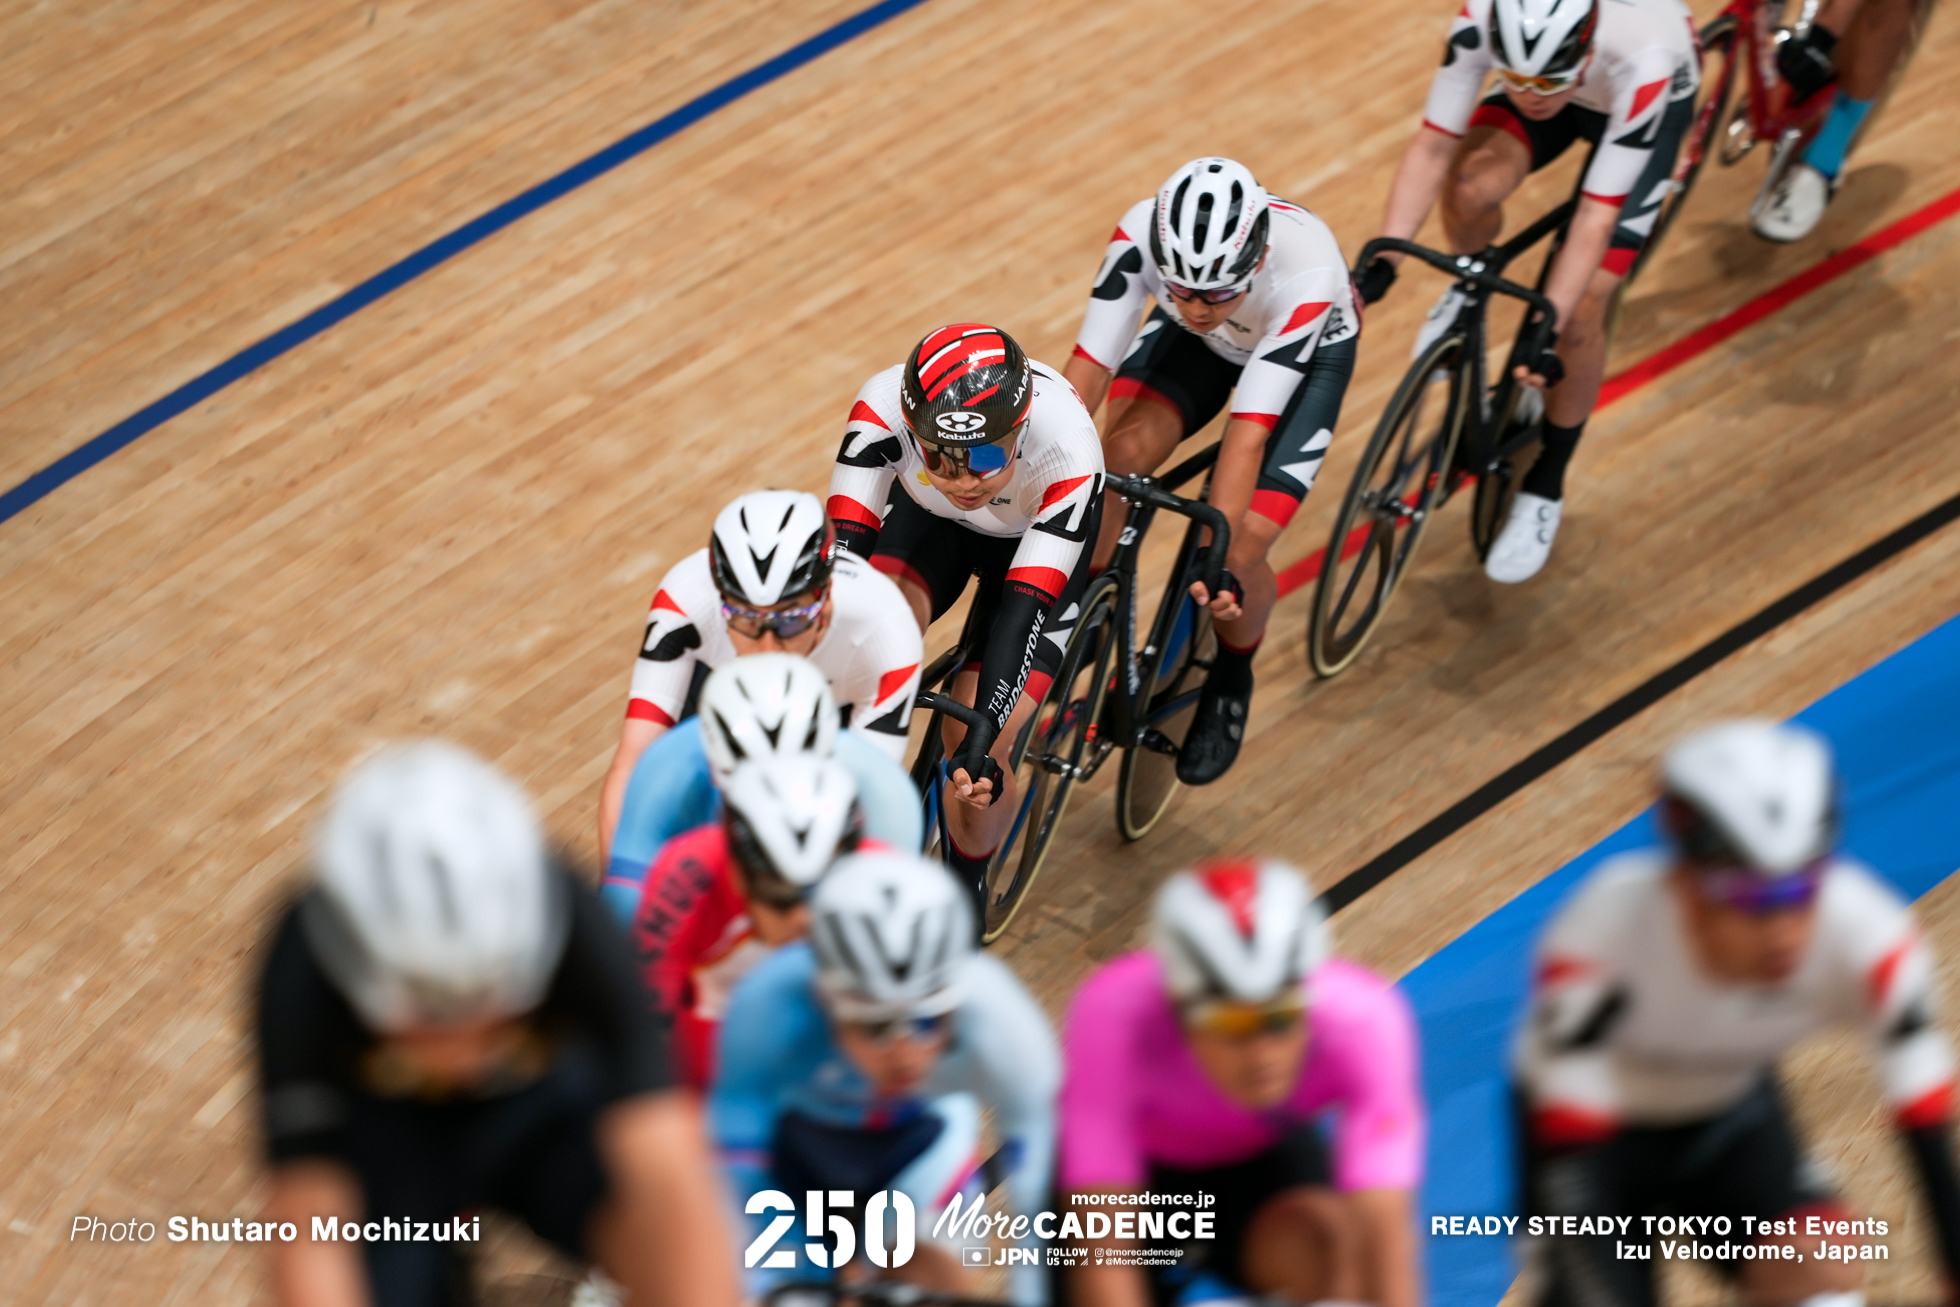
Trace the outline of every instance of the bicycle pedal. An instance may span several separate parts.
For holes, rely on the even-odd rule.
[[[1145,728],[1138,741],[1139,746],[1153,752],[1175,757],[1179,747],[1160,731],[1154,728]]]

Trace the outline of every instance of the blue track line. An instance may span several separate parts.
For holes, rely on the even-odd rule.
[[[0,495],[0,523],[7,520],[159,426],[336,325],[343,320],[537,210],[622,165],[720,109],[925,2],[921,0],[885,0],[838,23],[768,61],[737,76],[438,239],[292,323],[271,334],[103,432]]]

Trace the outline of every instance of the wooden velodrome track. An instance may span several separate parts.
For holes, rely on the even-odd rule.
[[[943,320],[994,319],[1059,364],[1112,221],[1187,156],[1227,152],[1326,218],[1351,254],[1372,230],[1440,44],[1448,3],[931,0],[751,94],[471,249],[181,415],[0,525],[4,866],[0,873],[0,1302],[237,1302],[264,1296],[260,1257],[231,1246],[69,1244],[72,1217],[250,1216],[257,1182],[244,1024],[252,955],[330,781],[379,740],[438,733],[477,747],[534,788],[557,834],[586,848],[649,591],[733,492],[767,483],[821,489],[854,387]],[[126,416],[491,207],[853,13],[857,1],[438,0],[305,6],[284,0],[108,0],[1,10],[0,484],[12,485]],[[1082,797],[1006,955],[1057,1006],[1087,965],[1133,944],[1151,887],[1176,866],[1219,848],[1277,852],[1329,883],[1523,755],[1777,596],[1960,489],[1955,420],[1960,222],[1944,223],[1833,282],[1601,413],[1575,466],[1567,527],[1547,574],[1510,591],[1482,579],[1453,506],[1372,648],[1341,680],[1316,684],[1304,669],[1305,592],[1282,602],[1263,655],[1250,744],[1231,780],[1179,804],[1145,844],[1119,844],[1104,776]],[[1397,975],[1645,805],[1655,751],[1691,722],[1740,711],[1788,714],[1960,611],[1960,529],[1947,529],[1712,670],[1407,867],[1336,919],[1347,952]],[[1740,223],[1762,160],[1709,176],[1624,315],[1616,358],[1633,362],[1960,185],[1951,127],[1960,36],[1939,18],[1819,234],[1793,249],[1759,244]],[[1437,286],[1412,275],[1369,318],[1361,368],[1321,487],[1281,545],[1282,562],[1322,545],[1339,492]],[[1897,1218],[1907,1200],[1880,1135],[1876,1100],[1824,1050],[1809,1056],[1804,1108],[1862,1204]],[[1950,886],[1923,904],[1945,958],[1960,958],[1960,910]],[[1564,168],[1532,187],[1514,217],[1563,194]],[[1925,1295],[1916,1261],[1883,1283]]]

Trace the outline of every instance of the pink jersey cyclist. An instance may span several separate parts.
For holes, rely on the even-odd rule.
[[[1076,994],[1067,1019],[1057,1175],[1072,1204],[1100,1205],[1094,1195],[1151,1192],[1213,1194],[1214,1237],[1190,1247],[1175,1273],[1149,1273],[1160,1302],[1174,1280],[1202,1271],[1246,1291],[1303,1302],[1340,1298],[1411,1307],[1418,1297],[1410,1202],[1422,1175],[1425,1137],[1413,1016],[1392,985],[1358,966],[1329,958],[1321,911],[1303,877],[1278,863],[1212,863],[1171,878],[1157,897],[1153,949],[1122,956],[1095,973]],[[1107,1282],[1138,1273],[1097,1271],[1063,1279],[1064,1301],[1113,1301],[1143,1290]]]
[[[1624,276],[1638,253],[1665,193],[1680,133],[1662,130],[1669,108],[1685,101],[1676,116],[1690,112],[1698,85],[1699,61],[1692,17],[1679,0],[1606,0],[1601,4],[1592,54],[1569,105],[1580,112],[1544,122],[1527,121],[1499,91],[1479,100],[1485,79],[1495,66],[1487,34],[1492,0],[1465,0],[1450,28],[1444,61],[1433,77],[1424,112],[1424,126],[1457,138],[1473,125],[1492,125],[1516,137],[1531,153],[1536,168],[1565,144],[1548,139],[1564,127],[1598,143],[1581,184],[1585,196],[1628,209],[1602,266]],[[1655,163],[1657,147],[1664,145],[1666,157]]]
[[[1132,1188],[1145,1183],[1154,1167],[1201,1172],[1237,1163],[1277,1145],[1290,1128],[1332,1113],[1335,1123],[1331,1181],[1339,1190],[1415,1187],[1422,1173],[1425,1116],[1416,1091],[1416,1038],[1407,1004],[1389,984],[1361,967],[1333,959],[1314,972],[1308,1015],[1307,1059],[1294,1090],[1278,1108],[1258,1113],[1233,1105],[1214,1088],[1190,1052],[1155,954],[1139,950],[1107,964],[1079,990],[1068,1015],[1059,1174],[1063,1187],[1073,1190]]]

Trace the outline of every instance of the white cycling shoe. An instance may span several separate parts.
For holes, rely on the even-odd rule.
[[[1534,577],[1547,563],[1561,519],[1562,502],[1521,491],[1514,500],[1505,524],[1487,555],[1485,566],[1486,575],[1493,581],[1508,584],[1520,583]]]
[[[1435,305],[1430,311],[1418,332],[1411,354],[1412,361],[1418,360],[1444,333],[1454,322],[1465,300],[1462,291],[1453,284],[1447,287]]]
[[[1753,230],[1764,239],[1780,243],[1790,243],[1808,236],[1819,222],[1836,191],[1837,185],[1808,163],[1799,161],[1790,167],[1776,186],[1759,198],[1750,215]]]

